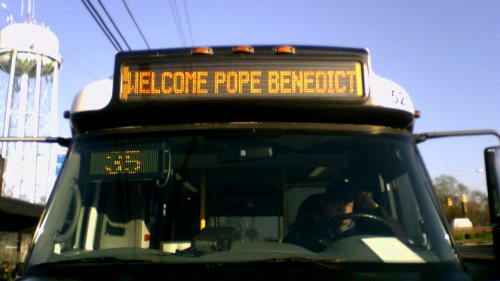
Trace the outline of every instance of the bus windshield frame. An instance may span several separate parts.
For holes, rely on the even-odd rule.
[[[431,186],[414,148],[413,138],[408,132],[376,126],[312,124],[260,123],[234,124],[227,123],[166,126],[115,130],[112,134],[106,131],[77,136],[71,148],[35,241],[28,267],[33,269],[36,265],[77,259],[112,257],[168,263],[191,263],[206,262],[227,263],[298,257],[306,259],[340,261],[344,263],[374,263],[387,264],[402,263],[383,255],[380,245],[395,246],[407,254],[405,264],[454,264],[455,256],[443,223],[433,203]],[[299,206],[308,195],[322,193],[330,181],[339,179],[347,180],[372,194],[379,204],[390,211],[392,218],[402,226],[407,237],[403,238],[395,235],[362,234],[340,240],[319,251],[289,242],[286,237],[296,219]],[[139,150],[144,143],[164,148],[165,169],[154,178],[149,172],[144,178],[112,175],[106,180],[88,177],[86,171],[91,165],[86,155],[94,151],[129,149],[133,143]],[[113,162],[124,166],[138,159],[125,158]],[[377,238],[386,242],[369,244]]]

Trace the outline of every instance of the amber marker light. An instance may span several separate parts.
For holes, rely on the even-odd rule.
[[[290,46],[278,46],[273,49],[275,54],[295,54],[295,48]]]
[[[195,48],[191,50],[191,54],[194,55],[213,55],[213,49],[211,48],[206,47],[202,47],[200,48]]]
[[[421,116],[421,112],[419,110],[415,110],[414,114],[415,118],[420,118]]]
[[[254,52],[254,48],[250,46],[237,46],[232,48],[233,53],[246,53],[253,54]]]

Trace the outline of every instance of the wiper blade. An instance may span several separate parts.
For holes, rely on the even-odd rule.
[[[262,262],[275,263],[299,263],[312,264],[312,265],[324,267],[329,269],[338,267],[339,265],[344,264],[345,264],[346,261],[342,259],[312,259],[300,257],[290,257],[286,258],[274,258],[265,260]]]
[[[96,258],[88,258],[72,259],[46,263],[42,263],[35,266],[35,267],[40,268],[52,267],[69,266],[79,265],[98,264],[118,264],[122,265],[139,264],[137,263],[145,264],[149,264],[154,262],[147,260],[127,260],[114,257],[100,257]]]

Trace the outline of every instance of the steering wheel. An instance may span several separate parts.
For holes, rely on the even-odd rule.
[[[318,232],[318,240],[323,244],[329,244],[336,240],[340,239],[353,234],[354,233],[359,234],[359,232],[351,232],[348,230],[338,234],[333,239],[330,237],[324,237],[327,239],[322,239],[328,232],[326,231],[328,228],[337,229],[341,221],[348,219],[359,220],[364,220],[374,222],[378,225],[382,226],[382,230],[389,230],[389,232],[384,231],[384,235],[388,234],[396,236],[397,233],[393,226],[390,222],[383,218],[379,216],[373,214],[365,213],[350,213],[337,216],[329,220]],[[357,227],[356,230],[360,230]],[[372,229],[372,227],[369,228]]]

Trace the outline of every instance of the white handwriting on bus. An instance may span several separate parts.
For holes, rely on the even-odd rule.
[[[392,90],[392,102],[397,104],[406,105],[405,102],[406,95],[403,92],[399,91]]]

